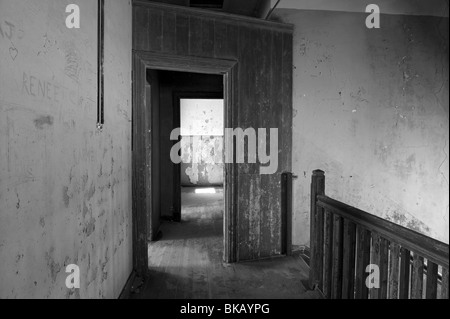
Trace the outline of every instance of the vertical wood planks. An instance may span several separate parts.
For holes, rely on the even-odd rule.
[[[149,22],[149,10],[145,8],[140,9],[142,10],[133,10],[134,19],[133,28],[133,46],[141,48],[143,50],[149,50],[150,46],[149,39],[150,41]]]
[[[189,51],[189,16],[188,16],[181,14],[177,14],[176,17],[176,53],[179,55],[188,55]]]
[[[429,260],[427,261],[426,288],[426,299],[437,299],[437,293],[438,271],[438,265]]]
[[[413,259],[412,272],[411,295],[411,299],[422,299],[423,297],[423,290],[424,268],[424,258],[416,254],[415,253]]]
[[[291,187],[288,183],[291,181],[293,176],[273,174],[261,176],[262,184],[261,186],[263,194],[261,198],[261,207],[268,208],[261,212],[261,237],[260,256],[267,257],[272,255],[271,239],[273,231],[272,224],[277,218],[276,211],[281,211],[280,222],[281,228],[280,254],[288,254],[287,232],[289,228],[288,223],[288,212],[292,199],[288,193]],[[257,62],[260,66],[259,70],[256,74],[256,98],[260,101],[258,105],[259,121],[259,128],[265,128],[267,135],[265,139],[263,134],[258,134],[258,145],[265,143],[266,147],[262,153],[269,154],[266,150],[270,148],[269,140],[270,142],[269,128],[278,126],[280,122],[271,103],[271,97],[272,91],[266,89],[272,85],[272,50],[263,53],[257,57]],[[258,36],[256,50],[260,52],[267,48],[271,48],[272,35],[272,31],[260,30]],[[269,196],[270,193],[276,193],[276,188],[281,184],[281,202],[275,201],[273,197]],[[280,203],[281,207],[277,205]]]
[[[161,52],[162,50],[163,27],[163,12],[159,10],[149,10],[149,19],[148,17],[149,24],[148,28],[149,34],[149,51]]]
[[[399,280],[400,258],[400,247],[398,244],[394,243],[391,246],[390,258],[389,273],[389,291],[388,298],[391,299],[398,299],[399,295]]]
[[[214,49],[214,56],[218,58],[226,58],[227,56],[227,52],[225,52],[229,46],[228,43],[229,42],[227,28],[228,25],[224,22],[217,20],[216,22],[215,20]]]
[[[310,288],[312,289],[316,287],[323,291],[323,229],[324,221],[323,219],[324,213],[323,209],[317,206],[317,195],[325,195],[325,176],[323,171],[317,170],[313,172],[311,187],[311,218],[310,222],[311,246],[310,279]]]
[[[223,22],[217,19],[215,22],[214,51],[214,55],[216,58],[229,59],[234,59],[238,54],[238,46],[239,30],[239,26]]]
[[[410,266],[411,262],[410,261],[411,255],[409,250],[402,247],[400,251],[401,252],[400,275],[400,282],[399,293],[399,299],[409,299],[410,285]]]
[[[370,262],[370,258],[371,236],[370,232],[363,227],[357,225],[357,243],[356,266],[355,294],[355,299],[368,299],[368,289],[366,285],[366,280],[367,276],[366,269]]]
[[[280,131],[281,139],[280,137],[281,149],[279,167],[280,171],[286,171],[290,172],[292,169],[292,146],[293,142],[292,137],[293,115],[293,98],[292,94],[293,78],[293,38],[292,34],[284,33],[283,35],[282,68],[282,109],[281,122],[278,127]]]
[[[268,129],[272,128],[280,128],[281,122],[281,118],[280,111],[283,107],[283,95],[282,91],[283,73],[280,67],[283,62],[283,57],[281,48],[282,46],[282,34],[276,31],[270,31],[269,36],[265,41],[270,41],[266,46],[272,48],[270,51],[270,77],[267,73],[267,77],[270,78],[270,108],[265,111],[270,120],[268,122],[264,122],[264,126]],[[271,225],[271,233],[276,235],[271,240],[271,247],[277,247],[283,238],[277,235],[280,224],[277,225],[277,219],[273,218],[274,221]],[[273,210],[272,215],[276,216],[276,210]],[[281,172],[281,167],[279,164],[278,172]],[[270,140],[269,133],[266,140]],[[266,145],[270,148],[270,144]],[[276,253],[272,250],[272,254]],[[269,53],[268,49],[267,53]]]
[[[197,17],[191,16],[189,22],[189,55],[194,56],[202,56],[203,45],[202,38],[202,19]]]
[[[324,217],[324,244],[323,279],[323,291],[325,298],[329,299],[331,298],[332,282],[332,276],[333,254],[333,214],[327,211],[326,210]]]
[[[214,46],[215,28],[215,24],[214,20],[203,20],[202,23],[202,49],[201,56],[209,57],[214,56]]]
[[[344,220],[344,243],[343,262],[342,299],[354,299],[355,285],[355,268],[356,246],[356,226],[352,221]]]
[[[177,42],[177,17],[175,13],[164,13],[162,19],[162,43],[161,50],[162,52],[171,54],[176,53]]]
[[[331,299],[342,299],[343,267],[343,218],[335,214],[333,224],[333,256],[332,279],[332,290]]]

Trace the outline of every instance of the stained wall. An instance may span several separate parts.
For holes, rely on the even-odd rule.
[[[102,131],[97,129],[97,32],[97,1],[77,0],[81,12],[81,29],[66,29],[66,6],[73,2],[56,0],[0,0],[0,234],[0,298],[118,298],[132,270],[131,173],[131,1],[105,0],[105,125]],[[66,267],[69,263],[79,265],[81,273],[81,289],[75,291],[66,289]]]
[[[311,171],[322,168],[326,173],[327,195],[447,243],[449,239],[449,84],[448,18],[443,17],[381,14],[381,29],[369,29],[365,27],[366,13],[280,9],[273,18],[295,25],[294,38],[294,85],[293,172],[300,177],[294,185],[294,244],[309,245],[310,187]]]

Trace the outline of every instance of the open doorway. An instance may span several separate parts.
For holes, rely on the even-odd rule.
[[[149,219],[148,262],[151,279],[165,278],[164,289],[155,289],[171,293],[166,282],[173,280],[175,286],[183,285],[182,280],[192,280],[190,274],[203,271],[209,267],[220,264],[225,260],[224,232],[225,216],[225,147],[225,123],[224,76],[220,75],[147,69],[146,80],[146,107],[151,109],[151,168],[151,209]]]
[[[148,53],[134,54],[133,151],[133,228],[134,266],[138,277],[148,277],[150,268],[149,256],[154,255],[149,250],[149,243],[154,242],[167,237],[167,232],[161,234],[162,223],[170,223],[176,226],[183,226],[177,221],[177,215],[181,216],[181,166],[173,163],[170,156],[172,148],[180,142],[179,135],[172,141],[171,136],[174,129],[181,127],[180,98],[193,98],[188,94],[213,95],[215,96],[200,96],[200,98],[223,99],[224,127],[234,127],[234,115],[233,108],[236,102],[235,90],[237,75],[237,66],[236,61],[202,58],[184,58]],[[221,262],[232,263],[237,262],[236,201],[236,167],[234,163],[224,163],[224,201],[223,218],[220,222],[221,238],[217,255]],[[232,146],[224,149],[226,156],[234,158],[234,141],[229,141]],[[188,234],[177,234],[180,240],[190,239]],[[205,237],[205,232],[199,235]]]
[[[224,183],[225,179],[224,160],[224,102],[222,93],[179,93],[176,98],[179,112],[180,130],[181,163],[177,174],[180,178],[181,204],[180,216],[177,216],[177,220],[183,222],[192,222],[204,225],[205,228],[214,225],[224,226],[220,224],[224,217]]]

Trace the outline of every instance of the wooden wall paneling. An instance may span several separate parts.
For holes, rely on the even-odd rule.
[[[218,20],[215,21],[214,38],[214,57],[219,58],[225,58],[229,57],[226,52],[229,46],[228,41],[229,41],[228,36],[228,31],[227,33],[228,28],[228,24],[222,21]]]
[[[162,44],[161,51],[165,53],[177,53],[177,17],[176,13],[170,12],[163,14],[162,23]]]
[[[252,121],[255,116],[253,105],[255,102],[255,88],[254,84],[255,76],[255,68],[253,52],[254,46],[251,40],[254,39],[252,33],[252,29],[247,27],[240,27],[239,45],[242,49],[239,58],[239,62],[241,66],[247,66],[239,68],[239,97],[240,105],[238,111],[238,118],[237,127],[245,130],[252,126]],[[244,189],[244,192],[239,192],[238,204],[239,220],[240,227],[239,236],[240,244],[242,248],[239,252],[239,260],[251,260],[255,253],[255,246],[253,234],[256,230],[251,230],[251,225],[254,224],[253,217],[251,211],[252,204],[255,200],[256,193],[251,193],[252,181],[252,174],[251,167],[254,169],[255,164],[250,164],[248,160],[248,140],[246,137],[245,142],[244,155],[245,163],[239,163],[237,164],[239,177],[240,189]],[[242,149],[238,145],[243,143],[237,143],[236,155],[239,162],[242,155]]]
[[[151,9],[148,16],[149,21],[148,26],[149,24],[149,51],[161,52],[163,47],[162,45],[163,33],[163,11],[156,9]]]
[[[270,52],[271,56],[270,61],[270,106],[270,113],[269,115],[271,119],[268,125],[267,129],[274,128],[279,128],[279,134],[281,133],[281,116],[282,112],[279,111],[283,109],[283,94],[282,90],[283,74],[281,66],[283,65],[283,57],[281,49],[282,47],[282,33],[275,31],[270,31],[270,44],[266,50]],[[279,219],[275,211],[272,219],[271,228],[271,232],[273,235],[271,239],[272,255],[278,254],[277,247],[281,246],[281,235],[278,230],[282,228],[281,221],[281,215]],[[280,158],[277,159],[279,160],[278,167],[278,173],[283,172],[280,162]],[[279,149],[282,147],[281,138],[279,135]],[[270,141],[269,135],[267,140]],[[274,190],[275,193],[278,190]]]
[[[238,57],[239,53],[239,40],[238,42],[239,36],[239,26],[231,23],[227,25],[227,32],[228,38],[227,45],[227,49],[224,54],[224,58],[231,59]]]
[[[192,16],[191,15],[189,22],[189,55],[194,56],[203,56],[202,52],[203,50],[202,35],[203,35],[202,28],[203,19],[198,17]]]
[[[215,21],[213,20],[206,20],[206,19],[202,21],[202,27],[201,25],[202,33],[202,49],[201,56],[210,57],[214,57],[214,51],[215,29]]]
[[[259,55],[257,63],[261,66],[258,73],[255,83],[257,91],[257,97],[259,101],[259,128],[265,128],[267,135],[263,142],[261,135],[258,135],[258,150],[261,142],[265,143],[266,149],[263,151],[264,155],[270,154],[270,128],[277,124],[277,117],[274,117],[274,106],[272,103],[272,91],[268,89],[272,82],[272,52],[271,48],[272,36],[272,31],[260,30],[259,33],[256,50],[264,52],[264,54]],[[273,194],[276,194],[279,188],[281,196],[281,177],[278,173],[273,175],[261,175],[261,207],[266,208],[261,211],[261,236],[260,257],[268,257],[272,256],[272,235],[273,231],[272,226],[279,214],[276,212],[281,211],[280,200],[274,200]]]
[[[190,24],[189,19],[190,21],[189,16],[180,13],[176,15],[176,53],[179,55],[188,55],[189,51],[189,28]]]
[[[282,151],[280,155],[280,170],[290,172],[292,169],[292,136],[293,114],[293,97],[292,93],[293,81],[293,39],[292,34],[284,33],[283,32],[282,53],[282,108],[281,112],[282,120],[279,127],[281,128],[281,149]]]
[[[149,10],[146,8],[141,8],[138,10],[133,10],[133,21],[134,19],[133,28],[133,47],[138,47],[142,50],[150,50],[150,45],[149,40],[150,42]]]

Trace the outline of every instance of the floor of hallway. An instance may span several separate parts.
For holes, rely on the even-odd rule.
[[[135,298],[150,299],[315,299],[320,298],[319,293],[312,291],[308,291],[302,283],[307,281],[309,268],[299,256],[268,259],[263,261],[234,264],[230,265],[223,263],[223,191],[219,190],[217,194],[195,194],[193,190],[185,189],[182,193],[183,200],[182,223],[164,222],[161,227],[162,237],[159,241],[149,244],[149,251],[150,278]]]

